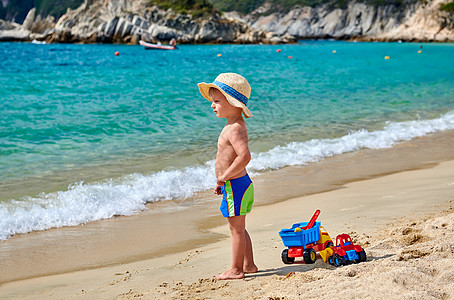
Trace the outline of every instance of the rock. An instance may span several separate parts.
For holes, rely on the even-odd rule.
[[[55,19],[53,16],[49,16],[42,20],[40,15],[38,15],[35,19],[35,20],[30,29],[32,33],[46,34],[47,33],[52,29],[54,28],[55,24]]]
[[[44,39],[48,42],[54,42],[71,43],[75,42],[86,43],[128,43],[137,44],[140,39],[152,42],[165,41],[175,38],[178,43],[257,43],[262,42],[271,43],[261,29],[257,30],[241,21],[219,15],[197,19],[188,14],[178,14],[170,10],[162,10],[155,6],[148,6],[146,1],[140,0],[131,1],[123,0],[86,0],[80,7],[74,10],[69,9],[55,24],[53,19],[47,19],[42,20],[40,16],[34,17],[34,10],[29,13],[26,26],[34,33],[30,37]],[[287,34],[286,38],[275,37],[272,43],[278,43],[296,40]]]
[[[362,2],[351,2],[343,9],[334,7],[330,4],[322,4],[315,7],[302,7],[298,6],[286,13],[278,12],[267,2],[248,15],[243,16],[235,12],[196,19],[187,14],[179,14],[171,10],[162,10],[155,6],[149,6],[147,0],[87,0],[78,8],[73,10],[69,9],[57,22],[52,18],[42,19],[39,15],[35,17],[35,9],[30,10],[22,26],[8,22],[0,23],[0,40],[44,40],[48,42],[81,43],[122,43],[137,44],[140,39],[151,42],[166,41],[175,38],[180,43],[293,43],[300,39],[313,39],[328,38],[371,41],[393,41],[397,40],[412,41],[454,41],[454,19],[452,13],[441,11],[440,7],[444,0],[431,0],[398,6],[391,4],[380,6],[367,5]]]
[[[12,22],[0,20],[0,41],[28,41],[30,38],[30,31],[26,30],[19,24]]]
[[[29,41],[30,39],[30,32],[26,30],[22,29],[14,29],[12,30],[0,31],[0,41]]]
[[[21,26],[20,25],[16,23],[11,22],[2,20],[0,18],[0,31],[12,30],[17,28]]]
[[[32,8],[28,13],[22,25],[23,29],[27,30],[31,30],[32,27],[35,19],[35,13],[36,9],[34,8]]]
[[[282,43],[296,43],[297,41],[296,37],[288,33],[285,33],[282,37],[281,35]]]
[[[454,19],[451,13],[441,11],[440,7],[444,0],[431,0],[411,4],[404,4],[398,7],[392,4],[381,6],[367,5],[361,2],[350,2],[345,9],[334,8],[329,4],[324,4],[314,7],[296,7],[287,13],[273,12],[270,4],[265,4],[243,18],[250,26],[258,30],[272,32],[280,36],[287,34],[302,39],[325,38],[393,41],[397,40],[416,41],[454,41]],[[278,41],[274,36],[272,41]]]

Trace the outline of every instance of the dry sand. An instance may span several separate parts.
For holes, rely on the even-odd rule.
[[[447,161],[425,169],[407,171],[347,184],[337,190],[291,199],[274,204],[256,207],[248,217],[247,226],[253,240],[256,262],[261,271],[242,280],[230,281],[216,281],[212,277],[230,266],[230,240],[226,239],[194,249],[161,257],[113,266],[11,282],[0,286],[0,298],[17,299],[324,299],[328,298],[383,299],[453,299],[454,292],[454,161]],[[319,219],[334,239],[340,233],[350,233],[356,242],[364,246],[368,257],[367,262],[337,268],[324,264],[320,259],[313,265],[298,264],[284,266],[279,256],[284,247],[278,235],[280,229],[290,227],[293,223],[308,220],[317,207],[322,211]],[[228,237],[227,226],[213,228],[214,233]]]

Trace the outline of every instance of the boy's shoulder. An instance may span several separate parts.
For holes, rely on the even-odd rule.
[[[248,135],[248,134],[245,122],[243,121],[234,122],[230,124],[227,124],[223,129],[221,135],[225,137],[227,140],[231,141],[239,139],[241,140],[246,139],[247,141]]]
[[[226,129],[236,131],[247,131],[246,123],[245,122],[242,118],[238,120],[229,124],[225,124],[227,125],[223,128]]]

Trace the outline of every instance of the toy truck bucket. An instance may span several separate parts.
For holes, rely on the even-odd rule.
[[[296,227],[303,228],[308,225],[308,222],[303,222],[299,223],[294,223],[291,229],[282,229],[279,233],[284,245],[287,247],[301,246],[305,249],[308,244],[315,243],[319,240],[320,236],[320,230],[321,222],[315,222],[314,227],[310,228],[299,231],[295,231]]]

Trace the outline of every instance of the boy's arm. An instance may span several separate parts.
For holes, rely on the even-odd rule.
[[[251,159],[251,155],[248,146],[248,141],[247,128],[240,126],[233,126],[229,132],[228,139],[232,146],[237,156],[232,163],[222,175],[218,177],[218,186],[222,182],[230,179],[242,171],[247,165]]]

